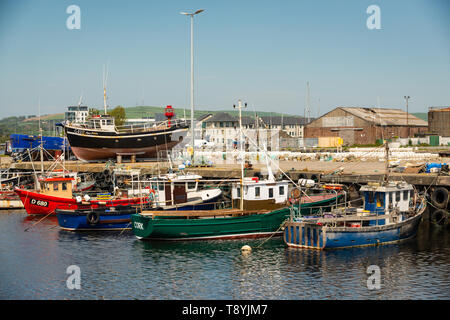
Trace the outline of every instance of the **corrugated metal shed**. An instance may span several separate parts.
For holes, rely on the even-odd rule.
[[[367,121],[371,122],[376,125],[389,126],[420,126],[427,127],[428,123],[423,120],[418,118],[411,114],[408,114],[404,111],[400,109],[382,108],[374,108],[352,107],[339,107],[343,110]]]

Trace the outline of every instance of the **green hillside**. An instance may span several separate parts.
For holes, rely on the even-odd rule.
[[[419,118],[420,119],[421,119],[428,122],[428,113],[413,113],[411,114]]]
[[[160,114],[164,113],[164,107],[146,106],[137,106],[135,107],[129,107],[125,108],[127,118],[133,118],[154,117],[156,114]],[[217,110],[213,111],[209,110],[202,110],[194,109],[194,117],[197,118],[202,115],[210,113],[213,114],[220,112],[225,112],[235,116],[239,116],[239,110]],[[190,108],[182,109],[184,108],[174,108],[176,116],[180,118],[184,117],[184,113],[186,113],[186,117],[190,119],[191,112]],[[282,113],[273,112],[269,112],[255,111],[260,116],[281,116]],[[251,108],[247,107],[247,109],[242,111],[242,116],[254,116],[254,112]],[[294,115],[282,114],[289,116],[297,116],[299,115]]]

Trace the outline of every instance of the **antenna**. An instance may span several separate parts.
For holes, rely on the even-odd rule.
[[[107,112],[107,106],[106,102],[107,98],[106,93],[106,89],[108,74],[108,67],[109,61],[106,66],[104,64],[103,73],[103,80],[104,98],[104,113],[106,116]],[[106,70],[104,69],[106,68]]]
[[[305,114],[307,117],[307,123],[311,122],[310,121],[310,97],[309,80],[307,83],[306,101],[306,109]]]

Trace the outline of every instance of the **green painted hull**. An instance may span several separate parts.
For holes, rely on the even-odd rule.
[[[132,227],[133,233],[140,239],[169,240],[229,239],[267,237],[278,231],[280,236],[284,232],[279,228],[290,215],[290,211],[289,207],[278,209],[267,213],[233,217],[223,217],[190,219],[174,217],[152,217],[135,214],[131,215]],[[310,206],[327,205],[331,204],[337,200],[334,196],[333,198],[312,203],[302,204],[302,211]],[[307,210],[308,214],[311,211]]]

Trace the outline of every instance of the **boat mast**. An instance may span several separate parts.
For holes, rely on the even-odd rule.
[[[389,151],[388,140],[386,140],[385,143],[385,169],[384,182],[386,183],[388,182],[389,170]]]
[[[240,148],[241,168],[241,172],[240,191],[241,189],[240,196],[240,209],[242,212],[243,208],[243,198],[244,194],[243,190],[244,170],[244,160],[243,145],[243,141],[242,120],[242,103],[240,99],[238,101],[239,114],[239,118],[240,138]],[[243,107],[247,107],[247,103],[245,103]],[[236,105],[233,105],[234,108],[236,108]]]
[[[41,171],[41,175],[45,174],[44,173],[43,156],[43,141],[42,132],[41,121],[40,116],[41,118],[40,107],[40,97],[39,99],[38,105],[39,111],[39,126],[40,144],[40,153]]]
[[[106,95],[106,91],[107,75],[107,65],[106,68],[106,72],[105,70],[105,66],[104,64],[103,79],[104,96],[104,113],[106,116],[107,112]]]

